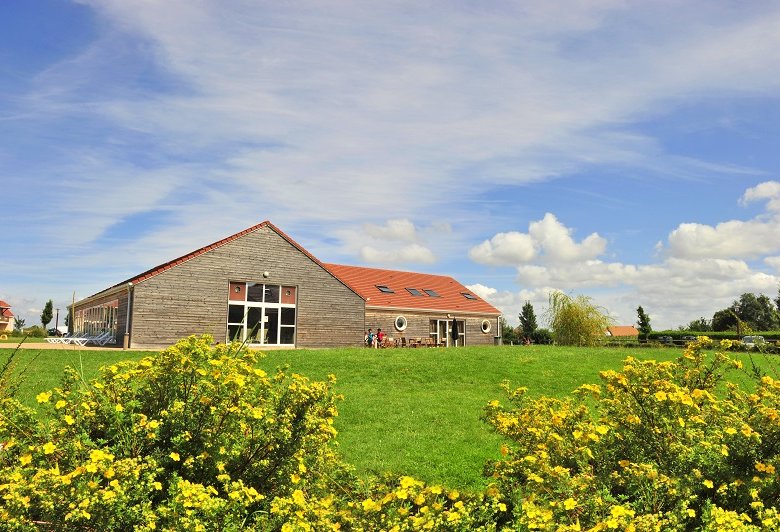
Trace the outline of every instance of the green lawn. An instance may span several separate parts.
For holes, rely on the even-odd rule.
[[[260,366],[268,370],[287,364],[291,370],[316,379],[323,379],[330,373],[337,375],[336,391],[344,396],[336,426],[341,454],[363,475],[387,471],[402,472],[432,482],[439,482],[462,489],[474,489],[485,485],[480,473],[486,460],[497,457],[501,442],[480,419],[483,406],[492,399],[502,399],[501,382],[508,379],[513,386],[526,386],[532,396],[547,395],[562,397],[581,384],[598,382],[599,370],[620,368],[622,360],[629,355],[644,359],[669,360],[681,355],[681,349],[572,348],[547,346],[490,346],[453,349],[340,349],[268,351]],[[33,406],[37,392],[57,385],[65,365],[81,368],[86,378],[92,377],[99,366],[130,358],[140,358],[148,353],[131,351],[24,350],[19,352],[17,372],[30,365],[19,399]],[[746,375],[734,373],[731,380],[747,382]],[[0,353],[0,363],[11,350],[2,349]],[[765,365],[768,359],[758,357]]]

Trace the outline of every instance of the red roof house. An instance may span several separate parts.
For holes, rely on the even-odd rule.
[[[638,338],[639,332],[632,324],[628,326],[616,326],[608,327],[607,332],[607,336],[613,337],[616,339],[623,339],[631,337]]]
[[[4,301],[0,300],[0,333],[8,332],[13,330],[14,326],[14,315],[9,304]]]

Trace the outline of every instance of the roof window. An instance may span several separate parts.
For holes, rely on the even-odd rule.
[[[423,289],[424,292],[431,297],[441,297],[437,292],[431,289]]]
[[[476,296],[470,293],[469,293],[464,292],[460,294],[467,299],[472,300],[476,300],[477,298]]]
[[[423,296],[424,294],[419,290],[415,288],[406,288],[406,289],[411,295],[416,296]]]
[[[382,292],[385,293],[390,293],[388,294],[396,293],[392,289],[385,285],[376,285],[376,288]]]

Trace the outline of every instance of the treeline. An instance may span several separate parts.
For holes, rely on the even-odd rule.
[[[755,331],[775,331],[780,329],[780,289],[778,295],[774,300],[763,294],[757,295],[753,293],[744,293],[727,308],[716,311],[710,320],[702,317],[678,328],[679,331],[703,332],[716,332],[733,331],[737,336]]]

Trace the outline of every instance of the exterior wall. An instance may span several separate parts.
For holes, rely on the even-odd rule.
[[[127,289],[117,292],[112,292],[99,298],[93,299],[86,303],[76,303],[73,314],[75,316],[76,312],[112,301],[118,299],[117,320],[117,332],[115,338],[115,342],[107,344],[107,346],[117,345],[122,346],[126,323],[127,311]]]
[[[269,227],[262,227],[214,249],[206,252],[138,283],[133,289],[131,313],[131,347],[151,348],[168,346],[183,337],[193,334],[210,333],[219,342],[226,342],[229,281],[246,281],[263,282],[297,287],[296,324],[296,347],[333,347],[362,345],[365,310],[364,300]],[[124,330],[124,313],[126,302],[120,301],[120,328]],[[265,280],[262,272],[270,272]]]
[[[10,332],[13,331],[14,322],[14,318],[0,318],[0,333]]]
[[[437,319],[447,319],[447,312],[431,312],[404,310],[393,310],[367,309],[365,330],[372,328],[375,332],[379,327],[389,336],[396,338],[425,338],[430,337],[431,326],[429,321]],[[499,335],[498,330],[498,317],[489,315],[457,314],[452,313],[456,320],[465,320],[466,325],[465,338],[465,345],[493,345],[495,336]],[[398,315],[403,315],[407,320],[407,328],[402,332],[397,331],[394,326],[395,320]],[[482,333],[481,326],[483,319],[488,319],[491,323],[491,330],[486,333]]]

